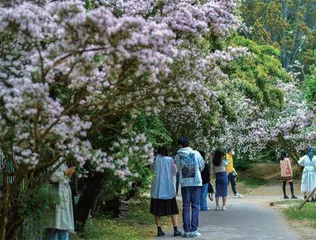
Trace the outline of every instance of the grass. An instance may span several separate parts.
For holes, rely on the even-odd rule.
[[[316,229],[316,203],[312,202],[308,203],[306,203],[300,211],[297,207],[304,201],[302,200],[289,200],[285,201],[280,201],[275,203],[281,205],[287,204],[290,206],[284,210],[286,215],[289,219],[298,221],[304,223],[304,225],[309,226]]]
[[[106,216],[99,216],[91,218],[87,221],[85,228],[84,236],[81,235],[82,239],[101,240],[134,240],[153,239],[156,235],[156,227],[153,215],[149,213],[150,199],[148,198],[142,198],[139,200],[135,201],[131,204],[130,213],[125,219],[110,218]],[[163,228],[164,230],[171,226],[171,221],[169,217],[161,217]]]
[[[240,182],[241,182],[247,187],[251,188],[255,188],[259,187],[263,185],[267,185],[271,184],[271,182],[261,178],[257,178],[243,177],[238,177],[237,181]]]

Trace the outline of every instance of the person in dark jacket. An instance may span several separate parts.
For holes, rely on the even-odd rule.
[[[202,185],[202,190],[200,202],[200,210],[203,211],[207,211],[211,209],[207,207],[207,200],[208,188],[210,180],[210,172],[209,167],[210,167],[208,163],[206,163],[205,166],[205,167],[201,173],[203,186]],[[205,158],[205,154],[203,151],[199,151],[204,160]],[[204,161],[206,162],[208,161]]]

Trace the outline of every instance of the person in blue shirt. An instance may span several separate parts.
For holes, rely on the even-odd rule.
[[[200,204],[202,181],[201,172],[204,168],[204,160],[199,152],[194,150],[189,147],[190,141],[188,137],[181,137],[177,140],[180,148],[177,152],[175,159],[180,176],[181,190],[183,206],[183,225],[184,231],[183,237],[188,238],[198,237],[202,235],[198,231]]]
[[[151,196],[150,213],[154,215],[157,227],[157,236],[160,237],[166,234],[162,231],[160,219],[161,216],[170,216],[174,227],[174,236],[180,236],[183,234],[177,229],[178,221],[177,216],[179,212],[175,196],[175,191],[173,178],[176,173],[176,169],[174,161],[168,154],[169,149],[168,145],[164,145],[158,148],[158,154],[156,157],[153,165],[154,177],[152,181],[151,192]]]

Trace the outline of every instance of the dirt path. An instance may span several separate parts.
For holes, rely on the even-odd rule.
[[[278,212],[283,215],[283,217],[288,223],[291,229],[300,234],[300,240],[316,240],[316,233],[315,229],[306,226],[305,222],[301,221],[295,221],[287,219],[283,212],[284,209],[291,206],[286,204],[270,206],[270,203],[274,203],[274,202],[282,200],[282,194],[281,183],[280,185],[264,186],[252,189],[247,189],[247,193],[244,191],[245,196],[243,200],[248,202],[250,204],[258,204],[266,208],[272,209]],[[300,183],[294,183],[294,193],[299,199],[303,199],[303,195],[300,192]],[[243,184],[239,184],[241,189],[246,189]],[[287,190],[289,193],[289,188],[287,185]]]
[[[228,240],[233,240],[237,239],[248,240],[275,240],[279,239],[290,240],[299,240],[300,236],[297,232],[293,231],[288,223],[285,221],[280,213],[270,208],[265,207],[258,204],[254,204],[248,201],[248,197],[241,199],[232,198],[228,200],[227,205],[228,211],[214,211],[215,203],[209,201],[209,206],[212,211],[200,212],[200,217],[199,232],[203,235],[198,239],[209,240],[217,239]],[[175,239],[170,231],[166,232],[166,237],[158,239]]]
[[[200,217],[200,222],[199,231],[203,234],[199,239],[211,240],[214,239],[227,239],[272,240],[282,239],[287,240],[316,240],[316,233],[315,229],[306,227],[303,222],[293,221],[289,221],[283,213],[283,208],[287,205],[282,205],[270,206],[270,203],[282,200],[283,195],[281,185],[267,186],[263,186],[256,188],[247,188],[241,183],[237,183],[237,190],[245,196],[241,199],[229,198],[227,203],[228,211],[224,212],[218,212],[214,211],[215,206],[214,202],[209,201],[208,204],[212,211],[205,212],[201,212]],[[295,187],[295,193],[301,200],[303,197],[300,193],[300,183],[294,185]],[[159,239],[176,239],[172,235],[172,231],[166,231],[167,236]],[[229,195],[233,196],[230,188]],[[182,231],[182,224],[179,224]]]

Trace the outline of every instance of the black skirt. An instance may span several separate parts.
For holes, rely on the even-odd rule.
[[[177,205],[176,199],[175,197],[172,199],[151,199],[150,209],[150,213],[156,216],[164,216],[175,215],[179,214],[178,206]]]

